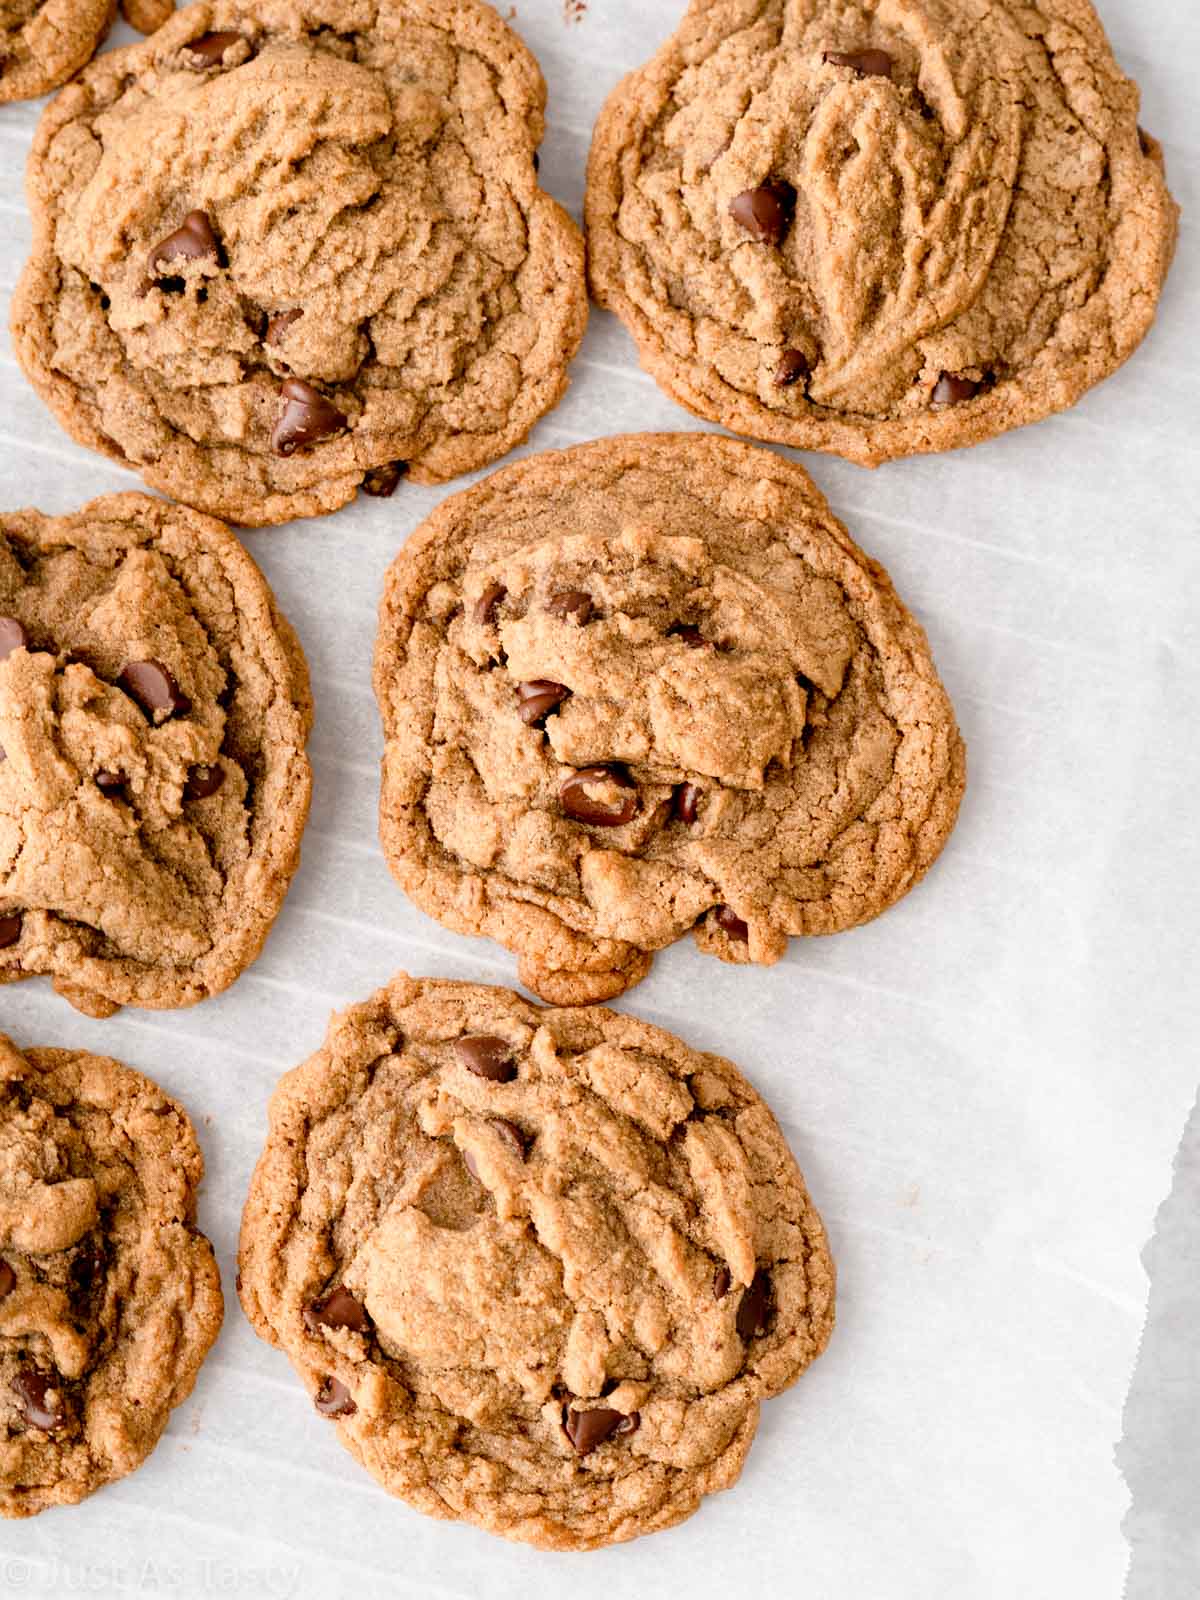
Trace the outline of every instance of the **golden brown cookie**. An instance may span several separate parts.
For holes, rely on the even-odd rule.
[[[1137,127],[1138,88],[1119,71],[1090,0],[693,0],[675,36],[613,92],[594,132],[586,204],[591,291],[631,328],[643,364],[671,396],[700,416],[761,440],[836,452],[862,464],[972,444],[1069,406],[1130,356],[1149,328],[1175,245],[1178,211],[1166,188],[1160,146]]]
[[[544,84],[534,59],[493,9],[477,0],[346,0],[329,26],[330,7],[315,0],[198,0],[146,42],[98,59],[44,114],[26,179],[34,222],[34,249],[14,299],[11,326],[24,372],[74,438],[140,470],[148,483],[208,512],[252,526],[333,510],[363,492],[390,495],[406,471],[418,483],[434,483],[489,463],[518,443],[559,399],[587,318],[582,241],[574,223],[536,183],[536,150],[543,133]]]
[[[109,31],[117,13],[117,0],[0,0],[0,103],[35,98],[61,85],[90,59]],[[122,0],[121,12],[132,25],[146,34],[159,26],[174,10],[174,0]]]
[[[652,954],[694,928],[698,947],[729,962],[776,962],[791,935],[833,933],[873,918],[913,886],[936,858],[954,822],[964,785],[964,747],[921,629],[900,602],[883,570],[856,548],[802,468],[738,441],[702,435],[629,435],[528,459],[446,501],[404,546],[387,576],[374,669],[385,734],[380,833],[391,870],[416,904],[454,930],[493,937],[521,954],[521,981],[555,1004],[611,998],[646,975]]]
[[[18,1049],[0,1034],[0,1515],[24,1518],[53,1505],[74,1503],[139,1466],[156,1445],[172,1410],[187,1398],[221,1324],[223,1309],[219,1278],[210,1243],[196,1228],[196,1191],[203,1175],[203,1159],[186,1112],[147,1078],[112,1059],[64,1049]]]
[[[229,530],[208,517],[138,493],[98,499],[74,515],[53,519],[31,511],[0,515],[0,984],[45,973],[76,1007],[102,1017],[124,1004],[154,1007],[188,1006],[227,987],[259,953],[296,868],[312,783],[305,748],[312,712],[307,670],[298,641],[252,559]]]
[[[270,1103],[270,1131],[244,1211],[239,1259],[241,1303],[258,1334],[284,1350],[344,1444],[389,1491],[431,1516],[466,1519],[503,1536],[551,1549],[590,1549],[667,1527],[693,1514],[703,1496],[736,1481],[755,1432],[761,1401],[786,1389],[823,1350],[834,1324],[834,1271],[822,1225],[773,1115],[735,1067],[645,1023],[601,1009],[544,1010],[505,990],[400,976],[370,1000],[335,1017],[324,1048],[281,1081]]]

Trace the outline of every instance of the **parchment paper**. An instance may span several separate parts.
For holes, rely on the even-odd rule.
[[[126,1593],[609,1600],[614,1596],[785,1596],[816,1600],[1103,1600],[1122,1592],[1128,1495],[1113,1458],[1148,1296],[1143,1251],[1196,1088],[1200,655],[1196,335],[1200,15],[1169,0],[1101,0],[1120,59],[1145,89],[1144,124],[1165,141],[1172,183],[1186,210],[1181,247],[1156,330],[1130,366],[1065,416],[965,453],[869,471],[814,455],[805,464],[926,624],[970,747],[970,788],[957,832],[926,883],[881,921],[833,940],[794,941],[787,960],[763,972],[721,967],[682,943],[623,1005],[739,1062],[777,1110],[828,1223],[840,1268],[840,1323],[829,1351],[792,1392],[769,1406],[742,1482],[677,1530],[600,1554],[549,1556],[420,1516],[386,1497],[341,1449],[280,1356],[252,1336],[233,1295],[235,1232],[275,1078],[320,1044],[330,1009],[364,997],[396,970],[513,983],[515,963],[496,946],[443,933],[393,887],[375,841],[379,731],[368,679],[377,595],[388,559],[441,495],[403,485],[396,498],[246,537],[301,634],[314,673],[316,798],[300,873],[262,960],[226,995],[189,1012],[81,1019],[38,982],[0,990],[0,1025],[25,1044],[73,1044],[111,1053],[153,1075],[192,1110],[210,1166],[200,1217],[218,1247],[229,1301],[225,1328],[192,1396],[143,1470],[79,1507],[0,1527],[0,1588],[5,1594]],[[539,56],[551,90],[543,180],[578,216],[590,128],[606,91],[673,27],[683,5],[615,0],[520,0],[515,24]],[[69,442],[24,383],[5,346],[0,363],[2,502],[58,512],[137,480]],[[630,341],[614,319],[595,312],[569,395],[527,447],[541,450],[623,430],[698,426],[639,372]],[[20,175],[37,107],[0,110],[0,280],[6,305],[29,240]],[[1172,1600],[1197,1592],[1165,1582],[1153,1594]]]

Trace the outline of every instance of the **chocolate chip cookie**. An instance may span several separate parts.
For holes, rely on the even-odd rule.
[[[596,127],[589,168],[586,212],[592,293],[631,328],[643,364],[671,396],[697,414],[752,437],[835,452],[862,464],[971,444],[1066,408],[1130,356],[1149,328],[1174,249],[1178,211],[1166,188],[1160,146],[1137,127],[1138,89],[1118,68],[1089,0],[981,0],[949,5],[933,0],[694,0],[677,32],[648,64],[617,86]]]
[[[35,98],[61,85],[90,59],[110,29],[117,12],[117,0],[0,0],[0,103]],[[173,0],[122,0],[121,12],[132,25],[147,33],[157,28],[173,11]]]
[[[704,1495],[736,1481],[755,1432],[761,1401],[785,1390],[824,1349],[834,1322],[834,1272],[822,1225],[773,1115],[735,1067],[645,1023],[601,1009],[544,1010],[505,990],[403,976],[334,1019],[324,1048],[281,1081],[270,1103],[270,1133],[247,1199],[240,1244],[241,1303],[260,1336],[283,1349],[348,1449],[390,1491],[431,1516],[467,1519],[495,1533],[550,1549],[592,1549],[669,1526],[693,1514]]]
[[[457,931],[488,935],[520,953],[522,982],[555,1004],[610,998],[645,976],[653,953],[694,927],[699,949],[730,962],[776,962],[792,935],[832,933],[872,918],[909,890],[935,859],[952,827],[964,786],[964,749],[921,629],[899,601],[885,573],[855,547],[803,469],[769,452],[708,434],[621,437],[529,459],[446,501],[403,548],[387,576],[374,669],[386,737],[380,823],[386,857],[399,882],[422,909]]]
[[[405,474],[430,484],[489,463],[519,442],[560,397],[587,318],[582,239],[572,222],[536,181],[546,90],[533,57],[490,7],[475,0],[352,0],[334,9],[312,0],[198,0],[145,43],[101,57],[48,108],[37,133],[27,178],[35,240],[11,313],[16,350],[26,374],[74,438],[140,470],[148,483],[187,503],[246,526],[331,511],[363,492],[387,496]]]
[[[0,1034],[0,1514],[27,1517],[53,1505],[74,1503],[138,1467],[156,1445],[172,1410],[187,1397],[222,1321],[222,1291],[211,1245],[195,1226],[196,1191],[203,1174],[203,1159],[186,1112],[144,1076],[111,1059],[62,1049],[20,1049]]]
[[[103,1017],[123,1005],[183,1007],[224,989],[258,955],[295,870],[310,797],[310,768],[304,751],[312,712],[304,654],[257,567],[228,528],[206,517],[138,493],[98,499],[74,515],[52,519],[32,511],[0,515],[0,984],[45,973],[78,1009]]]

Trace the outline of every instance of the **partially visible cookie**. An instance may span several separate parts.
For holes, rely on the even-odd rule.
[[[1138,128],[1138,87],[1120,72],[1090,0],[974,0],[970,5],[884,0],[693,0],[675,35],[613,91],[593,134],[586,203],[591,291],[630,327],[643,364],[671,396],[700,416],[757,439],[836,452],[862,464],[974,443],[1068,407],[1133,353],[1150,326],[1175,245],[1178,213],[1165,184],[1161,147]]]
[[[35,98],[61,85],[90,60],[117,16],[117,0],[4,0],[0,5],[0,103]],[[121,12],[132,25],[146,34],[160,26],[174,10],[174,0],[122,0]]]
[[[420,907],[456,931],[488,935],[520,953],[522,981],[553,1004],[612,998],[645,975],[653,954],[694,927],[700,949],[730,962],[776,962],[792,935],[833,933],[875,917],[913,886],[936,858],[954,822],[964,785],[964,748],[923,634],[880,567],[857,549],[802,468],[765,451],[712,435],[620,437],[528,459],[447,500],[401,550],[386,578],[374,672],[385,732],[380,834],[392,873]]]
[[[196,1193],[204,1162],[186,1112],[147,1078],[112,1059],[61,1049],[19,1049],[0,1034],[0,1514],[27,1517],[53,1505],[74,1503],[139,1466],[156,1444],[174,1407],[186,1399],[222,1322],[220,1279],[209,1242],[196,1228]]]
[[[489,463],[521,441],[560,397],[587,318],[580,231],[536,180],[546,89],[534,58],[493,9],[477,0],[351,0],[333,11],[317,0],[198,0],[146,42],[99,58],[43,115],[26,178],[34,226],[33,252],[13,301],[12,326],[17,354],[29,379],[74,438],[141,471],[148,484],[213,514],[255,527],[335,509],[362,492],[388,496],[404,475],[432,484]]]
[[[590,1549],[667,1527],[693,1514],[703,1496],[736,1481],[755,1432],[761,1401],[785,1390],[824,1349],[834,1322],[834,1272],[823,1228],[773,1115],[735,1067],[641,1021],[600,1009],[544,1010],[505,990],[399,976],[370,1000],[334,1018],[325,1047],[280,1082],[270,1104],[270,1132],[245,1205],[239,1254],[241,1303],[259,1335],[284,1350],[346,1446],[389,1491],[431,1516],[462,1519],[541,1548]]]
[[[298,641],[254,562],[229,530],[210,518],[138,493],[98,499],[74,515],[52,518],[30,511],[0,515],[0,984],[45,973],[76,1007],[102,1017],[124,1004],[161,1008],[189,1005],[225,988],[258,955],[296,869],[312,784],[305,748],[312,712],[307,670]]]

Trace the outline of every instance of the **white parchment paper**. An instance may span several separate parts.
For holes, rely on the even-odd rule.
[[[144,1469],[79,1507],[0,1527],[0,1589],[5,1595],[91,1593],[540,1600],[761,1594],[819,1600],[1106,1600],[1122,1592],[1128,1495],[1112,1457],[1146,1307],[1145,1246],[1197,1084],[1200,764],[1197,272],[1200,15],[1173,0],[1100,0],[1121,61],[1144,86],[1144,123],[1165,142],[1173,189],[1186,208],[1180,251],[1155,332],[1130,366],[1067,415],[968,452],[866,472],[829,457],[805,460],[838,511],[924,621],[970,746],[970,787],[957,832],[925,884],[875,925],[829,940],[798,941],[773,970],[725,969],[681,943],[622,1005],[738,1061],[777,1110],[828,1223],[840,1270],[839,1326],[829,1351],[791,1393],[770,1405],[741,1484],[677,1530],[600,1554],[549,1556],[417,1515],[375,1488],[312,1409],[284,1358],[253,1338],[233,1296],[235,1233],[273,1082],[320,1043],[330,1009],[366,996],[397,969],[511,984],[516,965],[499,947],[446,934],[392,886],[375,838],[379,729],[368,680],[377,596],[388,559],[442,496],[403,485],[396,498],[246,537],[304,640],[316,686],[315,803],[301,870],[262,960],[226,995],[191,1011],[84,1020],[37,982],[0,990],[0,1025],[25,1044],[72,1044],[112,1053],[154,1076],[191,1109],[210,1165],[200,1217],[218,1247],[228,1299],[226,1326],[195,1390]],[[589,131],[606,91],[676,24],[677,0],[519,0],[514,23],[540,58],[551,92],[543,180],[578,216]],[[2,504],[60,512],[137,480],[69,442],[25,385],[4,342],[0,363]],[[536,431],[528,449],[545,449],[624,430],[698,427],[641,373],[622,327],[595,312],[568,398]],[[29,238],[20,177],[37,107],[0,109],[0,275],[5,311]]]

